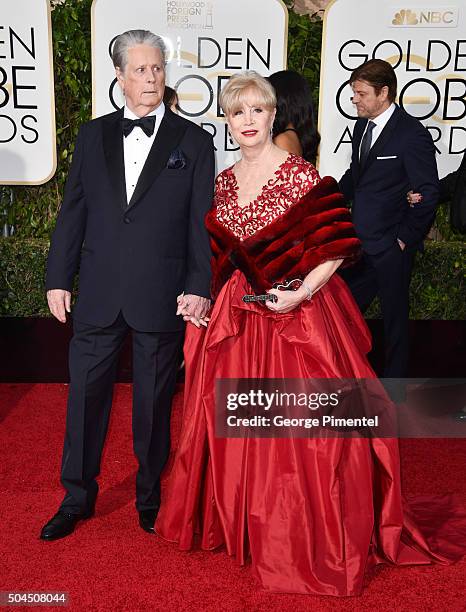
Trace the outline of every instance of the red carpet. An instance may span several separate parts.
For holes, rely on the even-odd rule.
[[[173,545],[144,533],[137,525],[134,503],[134,476],[136,467],[131,444],[130,384],[118,385],[100,482],[101,490],[94,519],[81,525],[72,536],[64,540],[50,543],[39,541],[38,536],[41,526],[55,511],[63,495],[58,479],[64,430],[67,386],[60,384],[14,385],[0,385],[0,488],[1,496],[0,591],[64,591],[69,592],[72,610],[173,611],[190,610],[239,611],[244,610],[317,611],[338,610],[376,611],[393,610],[409,612],[431,610],[458,612],[464,609],[464,588],[466,561],[450,566],[399,568],[379,567],[371,576],[363,596],[357,599],[338,600],[328,597],[271,594],[261,591],[248,567],[240,567],[222,551],[182,553]],[[464,440],[406,440],[401,442],[403,465],[404,489],[407,496],[432,493],[455,492],[466,501],[466,444]],[[179,432],[182,392],[174,399],[173,440],[175,447]]]

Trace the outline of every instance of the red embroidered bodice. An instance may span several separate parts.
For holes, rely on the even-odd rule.
[[[320,181],[320,177],[314,166],[300,157],[290,153],[286,160],[280,165],[275,174],[264,186],[256,199],[243,207],[238,205],[238,186],[235,174],[232,166],[221,172],[216,179],[214,205],[217,220],[241,240],[253,235],[283,213],[291,206],[296,203],[314,186]]]

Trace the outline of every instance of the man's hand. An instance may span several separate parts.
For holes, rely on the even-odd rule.
[[[404,250],[406,246],[406,245],[401,239],[397,238],[397,241],[401,250],[404,251]]]
[[[190,294],[183,294],[177,297],[178,306],[176,314],[183,316],[183,320],[191,322],[198,327],[202,326],[207,326],[208,319],[206,316],[211,304],[210,300],[203,297]]]
[[[62,323],[66,323],[66,313],[71,313],[71,294],[69,291],[61,289],[52,289],[47,291],[47,299],[49,308],[52,315]]]

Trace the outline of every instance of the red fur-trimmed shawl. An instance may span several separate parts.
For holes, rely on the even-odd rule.
[[[222,287],[236,268],[243,272],[256,293],[262,293],[271,288],[275,282],[287,279],[302,278],[318,265],[329,260],[344,259],[343,265],[350,265],[360,257],[360,242],[356,236],[349,212],[344,203],[344,199],[335,180],[330,177],[325,177],[296,203],[268,225],[242,241],[234,235],[217,220],[215,209],[211,209],[206,217],[206,226],[211,238],[212,258],[212,296],[216,298]]]

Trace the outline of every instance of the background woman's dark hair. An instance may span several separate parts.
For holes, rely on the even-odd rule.
[[[172,88],[166,85],[165,88],[163,99],[164,104],[168,107],[169,107],[175,103],[177,99],[177,95],[176,91]]]
[[[277,101],[277,112],[273,127],[273,137],[285,131],[290,122],[296,131],[303,150],[303,158],[311,162],[315,162],[320,138],[317,128],[313,101],[309,84],[303,76],[296,72],[289,70],[283,70],[270,75],[268,79],[276,91]]]

